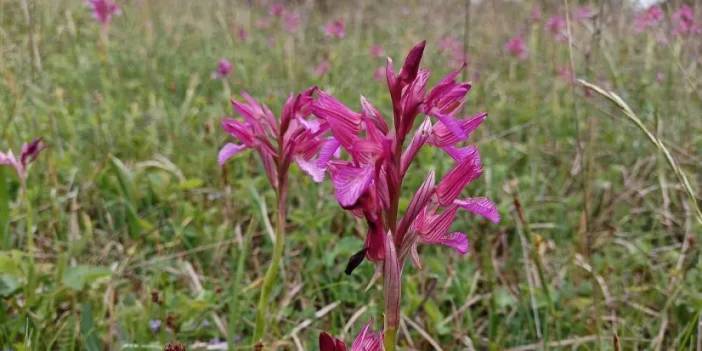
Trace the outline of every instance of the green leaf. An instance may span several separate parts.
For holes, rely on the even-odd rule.
[[[92,306],[88,303],[82,304],[81,312],[80,331],[83,338],[83,342],[86,350],[91,351],[98,351],[102,350],[101,344],[99,339],[97,335],[96,328],[93,321]]]
[[[78,265],[80,266],[68,267],[63,275],[62,280],[63,285],[75,290],[81,290],[84,286],[89,285],[103,278],[106,278],[110,276],[112,272],[106,267],[89,266],[85,265]]]

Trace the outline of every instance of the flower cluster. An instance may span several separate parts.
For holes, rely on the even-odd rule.
[[[0,152],[0,165],[4,165],[14,167],[18,176],[23,183],[26,178],[29,164],[34,161],[42,150],[46,148],[46,145],[41,138],[36,138],[32,142],[23,144],[21,150],[19,158],[18,159],[10,149],[5,153]]]
[[[640,12],[635,16],[634,21],[634,29],[638,32],[642,32],[648,29],[656,26],[663,20],[664,14],[663,10],[660,6],[656,4],[651,6],[645,10]]]
[[[528,55],[528,50],[524,38],[521,34],[518,34],[508,40],[505,44],[504,48],[507,53],[521,60],[527,59]]]
[[[373,331],[370,323],[363,327],[355,339],[351,347],[350,351],[383,351],[382,338],[383,336]],[[344,351],[348,350],[344,342],[336,338],[325,332],[322,332],[319,337],[319,351]]]
[[[106,26],[110,24],[112,20],[113,16],[121,14],[121,10],[119,6],[112,0],[87,0],[87,5],[92,9],[93,16],[101,25]]]

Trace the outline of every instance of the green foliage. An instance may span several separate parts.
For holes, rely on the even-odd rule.
[[[423,38],[428,40],[425,63],[435,83],[454,63],[439,43],[447,35],[462,40],[465,1],[429,2],[412,1],[294,2],[305,19],[299,33],[286,33],[276,18],[263,30],[255,24],[268,15],[265,6],[242,1],[119,1],[124,11],[109,27],[107,43],[100,40],[100,30],[82,1],[0,1],[0,150],[16,149],[30,138],[42,135],[50,146],[31,167],[24,194],[10,168],[0,167],[0,349],[45,350],[159,349],[176,339],[189,346],[234,334],[233,345],[244,349],[253,331],[259,286],[273,251],[263,209],[271,220],[275,200],[258,159],[246,151],[220,169],[215,154],[228,137],[219,127],[220,117],[233,114],[227,100],[245,90],[278,112],[288,93],[313,85],[329,90],[356,110],[362,93],[388,118],[391,114],[385,83],[373,80],[373,71],[386,63],[367,54],[372,44],[382,44],[397,68],[408,48]],[[663,45],[654,33],[633,34],[627,11],[604,1],[601,32],[594,21],[573,22],[573,66],[576,76],[618,93],[687,175],[693,194],[685,192],[656,147],[609,102],[560,77],[559,71],[570,66],[569,44],[555,41],[542,24],[527,20],[531,2],[473,1],[470,34],[470,62],[465,77],[474,81],[465,114],[488,111],[490,117],[470,139],[480,147],[485,173],[465,194],[494,198],[504,219],[497,226],[462,212],[452,229],[468,233],[472,252],[464,258],[443,247],[420,246],[423,269],[405,265],[402,313],[447,350],[494,349],[564,342],[576,349],[612,349],[615,333],[623,349],[694,349],[698,342],[702,295],[701,226],[695,222],[690,197],[700,197],[702,135],[699,40],[672,37]],[[283,349],[295,349],[292,330],[310,320],[296,335],[305,349],[314,350],[320,329],[339,335],[352,315],[360,314],[345,336],[348,341],[367,320],[382,321],[382,282],[370,283],[375,267],[366,261],[349,277],[343,273],[348,258],[362,247],[366,224],[340,210],[329,184],[316,184],[295,168],[291,173],[286,248],[277,286],[272,287],[268,339]],[[410,172],[404,190],[411,195],[431,167],[440,178],[453,164],[440,150],[423,149]],[[502,44],[517,31],[526,34],[530,58],[519,62],[504,54]],[[398,334],[401,349],[431,349],[431,344],[409,323]],[[327,20],[345,17],[348,37],[339,41],[324,37],[320,29]],[[234,71],[226,80],[209,79],[219,57],[233,61]],[[35,255],[25,252],[29,219],[34,229]],[[316,77],[313,67],[323,60],[331,62],[330,72]],[[321,317],[314,313],[335,302],[339,305]],[[543,9],[544,16],[563,10],[559,4]],[[545,283],[538,273],[534,257],[541,258]],[[250,32],[247,40],[238,39],[239,27]],[[522,204],[524,224],[514,202]],[[150,321],[160,321],[160,328],[151,330]],[[25,19],[25,2],[32,22]]]

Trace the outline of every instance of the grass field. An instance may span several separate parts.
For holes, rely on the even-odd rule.
[[[702,34],[674,34],[680,0],[665,1],[661,23],[641,31],[634,30],[637,12],[615,0],[590,2],[590,16],[575,14],[587,3],[575,1],[483,1],[468,7],[464,1],[290,1],[284,7],[300,14],[299,28],[269,13],[269,3],[241,1],[119,0],[122,12],[105,28],[94,20],[87,5],[81,0],[0,0],[0,150],[18,150],[23,143],[40,136],[48,146],[32,164],[24,189],[11,168],[3,167],[2,179],[8,184],[9,224],[0,253],[0,350],[159,350],[174,341],[193,349],[218,349],[229,338],[238,349],[251,349],[260,287],[273,250],[269,229],[275,217],[275,195],[254,152],[243,153],[220,168],[216,152],[231,138],[219,128],[222,116],[234,116],[228,100],[245,90],[278,114],[287,95],[316,84],[357,110],[363,94],[388,117],[392,111],[385,81],[373,77],[389,55],[398,67],[413,44],[427,40],[423,65],[432,70],[431,84],[468,58],[464,78],[474,83],[465,107],[466,115],[486,110],[488,118],[470,139],[480,147],[484,173],[464,194],[491,197],[503,218],[498,225],[462,212],[452,227],[468,234],[471,252],[464,257],[445,247],[421,246],[423,269],[405,266],[398,347],[402,350],[531,350],[550,349],[607,350],[702,350],[702,262],[700,255],[702,220],[696,211],[702,185]],[[351,276],[343,274],[347,261],[363,244],[367,224],[339,208],[330,182],[316,184],[295,166],[291,169],[285,255],[271,294],[264,349],[316,350],[319,333],[325,330],[350,342],[367,320],[383,326],[383,280],[372,280],[375,266],[366,260]],[[430,168],[443,175],[453,163],[438,150],[423,149],[407,176],[400,208],[404,208]],[[649,130],[657,145],[616,104],[576,81],[576,77],[616,93]],[[324,25],[340,17],[346,25],[344,38],[326,37]],[[212,77],[221,57],[232,61],[232,74],[220,80]],[[520,33],[527,52],[512,56],[504,44]],[[565,19],[563,33],[551,33],[548,18],[559,13]],[[378,58],[370,53],[374,44],[384,48]],[[680,174],[687,175],[692,195],[681,181]],[[660,149],[669,150],[675,171]],[[542,10],[538,19],[531,12],[536,6]]]

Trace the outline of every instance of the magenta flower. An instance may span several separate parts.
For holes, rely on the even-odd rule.
[[[374,71],[373,75],[373,79],[378,81],[382,81],[385,80],[385,68],[384,66],[380,66]]]
[[[373,331],[371,327],[371,323],[364,326],[357,336],[352,345],[350,351],[383,351],[383,344],[382,335]],[[346,351],[348,350],[343,341],[336,338],[325,332],[321,332],[319,338],[319,351]]]
[[[530,15],[530,20],[533,22],[537,22],[541,20],[542,16],[541,8],[537,5],[534,5],[531,10]]]
[[[649,28],[652,28],[658,25],[662,20],[664,16],[664,13],[662,9],[659,5],[653,5],[645,10],[640,12],[635,16],[634,21],[634,28],[636,32],[642,32]]]
[[[487,117],[483,112],[467,118],[457,118],[471,84],[455,81],[463,67],[449,74],[428,91],[427,86],[430,72],[419,68],[425,45],[422,41],[411,50],[399,72],[394,72],[392,60],[388,59],[385,73],[392,105],[394,128],[390,128],[381,114],[367,99],[361,97],[361,112],[354,111],[329,94],[321,91],[311,107],[311,112],[327,125],[332,135],[329,148],[318,157],[318,167],[326,163],[334,188],[336,197],[341,207],[365,219],[368,229],[363,249],[352,257],[346,270],[347,275],[366,258],[383,264],[385,291],[385,334],[394,346],[394,334],[399,323],[400,277],[405,259],[410,253],[418,267],[421,263],[415,253],[417,244],[438,244],[450,247],[464,255],[468,250],[468,241],[464,233],[449,231],[458,209],[463,209],[497,222],[499,218],[495,204],[484,198],[459,199],[462,189],[482,174],[482,166],[476,146],[460,146]],[[434,171],[429,172],[424,183],[414,193],[404,214],[399,217],[399,205],[404,177],[419,151],[426,144],[442,150],[455,160],[454,166],[436,185]],[[339,148],[344,149],[346,157],[332,156]],[[413,131],[417,118],[422,120],[418,127]]]
[[[15,170],[22,183],[27,179],[29,164],[33,162],[38,156],[40,152],[46,148],[46,145],[41,138],[35,138],[32,142],[23,144],[20,153],[19,159],[17,159],[12,150],[9,150],[5,153],[0,152],[0,165],[12,166]]]
[[[694,11],[689,5],[683,4],[678,10],[673,13],[672,17],[674,28],[673,30],[675,34],[682,36],[686,36],[694,34],[699,34],[702,30],[699,24],[696,23]]]
[[[383,47],[379,44],[373,44],[370,49],[370,53],[371,57],[376,58],[384,57],[383,56],[385,51]]]
[[[121,9],[114,1],[110,0],[87,0],[86,2],[91,9],[94,17],[100,24],[104,26],[109,25],[112,20],[112,17],[121,13]]]
[[[268,17],[264,17],[256,20],[255,25],[256,28],[261,29],[266,29],[270,27],[271,25],[271,19]]]
[[[450,61],[450,65],[454,67],[460,67],[468,62],[468,58],[467,54],[463,51],[463,42],[452,36],[445,36],[439,40],[438,46],[440,51],[448,57]]]
[[[295,11],[284,11],[282,18],[284,30],[289,33],[295,33],[300,29],[302,20],[299,12]]]
[[[218,63],[217,67],[213,75],[215,79],[222,79],[226,77],[231,73],[233,66],[226,58],[223,58],[218,61]]]
[[[528,50],[524,39],[522,35],[518,34],[508,40],[504,47],[505,51],[511,55],[519,59],[523,60],[528,57]]]
[[[327,23],[324,28],[324,32],[327,37],[333,38],[340,39],[344,38],[346,34],[345,29],[345,24],[344,19],[340,18],[333,21]]]
[[[553,15],[548,19],[546,23],[546,27],[551,34],[555,37],[557,41],[565,41],[567,38],[566,25],[566,21],[564,17],[560,15]]]
[[[318,77],[324,76],[331,68],[331,63],[327,60],[322,60],[314,69],[314,75]]]
[[[239,27],[237,31],[237,36],[239,40],[243,42],[247,41],[249,34],[247,30],[243,27]]]
[[[325,156],[319,156],[317,160],[311,160],[315,154],[324,155],[330,148],[327,141],[322,138],[322,134],[328,129],[327,125],[323,125],[310,116],[310,108],[316,88],[312,87],[294,96],[290,96],[283,106],[280,118],[276,118],[268,107],[260,103],[246,93],[242,93],[244,101],[231,100],[234,110],[244,119],[223,118],[222,128],[239,142],[237,143],[226,143],[218,153],[218,162],[222,167],[228,159],[247,149],[253,149],[259,156],[268,179],[276,194],[277,205],[274,246],[272,259],[263,279],[257,310],[256,321],[253,337],[254,342],[260,342],[268,320],[267,311],[270,303],[269,296],[278,275],[279,267],[284,251],[287,204],[288,175],[290,166],[294,161],[316,181],[322,181],[325,168],[317,166],[317,162],[326,164]]]
[[[573,17],[575,20],[582,21],[587,20],[593,18],[596,14],[596,12],[588,5],[582,5],[584,6],[579,6],[575,9],[573,13]]]
[[[241,143],[226,143],[219,152],[218,161],[222,167],[228,159],[247,149],[253,149],[259,154],[266,174],[272,186],[280,192],[286,191],[288,169],[292,161],[302,161],[303,164],[321,149],[323,142],[321,135],[325,129],[319,123],[316,119],[310,117],[310,108],[312,101],[312,96],[316,88],[310,88],[295,96],[290,96],[283,107],[281,118],[277,120],[268,107],[261,104],[246,93],[241,93],[245,101],[239,101],[232,99],[231,103],[235,111],[243,117],[243,121],[225,117],[222,122],[222,128]]]
[[[276,3],[278,2],[271,4],[269,8],[269,15],[272,16],[277,17],[281,17],[285,11],[285,6],[281,3]]]

